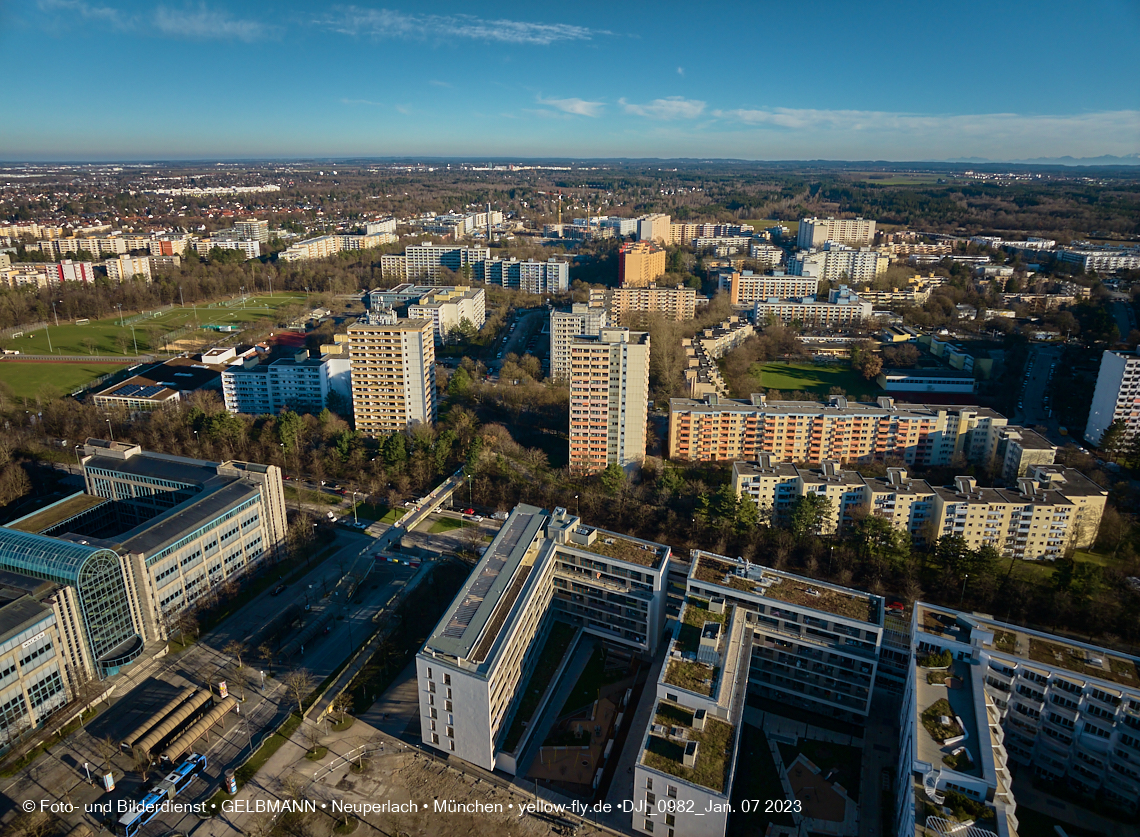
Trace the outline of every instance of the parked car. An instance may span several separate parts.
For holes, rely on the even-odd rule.
[[[270,595],[277,596],[281,594],[287,588],[287,584],[282,583],[276,586]]]

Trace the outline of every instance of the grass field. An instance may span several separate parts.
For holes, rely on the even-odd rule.
[[[1055,561],[1018,561],[1015,566],[1016,576],[1041,584],[1049,584],[1056,567]],[[1074,561],[1078,563],[1089,563],[1104,568],[1112,565],[1112,559],[1108,556],[1077,549],[1074,553]]]
[[[432,523],[428,531],[431,534],[438,534],[465,528],[469,528],[468,523],[450,518],[440,518]]]
[[[753,365],[749,373],[758,381],[761,387],[789,392],[799,390],[826,396],[832,387],[842,387],[850,398],[874,396],[878,391],[877,385],[864,379],[860,374],[845,366],[818,366],[811,364],[766,363]]]
[[[7,360],[0,362],[0,381],[8,385],[16,397],[35,397],[46,384],[65,394],[71,392],[92,380],[104,375],[118,371],[124,365],[119,363],[81,363],[19,362]]]
[[[63,322],[48,329],[37,329],[6,340],[6,347],[28,354],[112,355],[133,356],[136,341],[140,353],[151,351],[161,347],[149,345],[149,329],[158,331],[156,338],[171,331],[193,324],[196,316],[199,325],[225,325],[246,323],[269,317],[281,307],[306,302],[305,294],[281,293],[246,298],[244,306],[240,299],[227,301],[212,308],[201,306],[177,307],[153,317],[147,317],[135,322],[133,335],[130,325],[121,326],[119,316],[93,321],[85,325]],[[128,311],[124,319],[129,320],[132,316]]]
[[[768,228],[779,224],[788,227],[792,236],[797,236],[799,221],[795,220],[759,219],[755,219],[743,222],[743,223],[752,225],[758,233]]]

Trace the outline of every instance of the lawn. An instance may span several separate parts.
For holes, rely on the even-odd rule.
[[[343,502],[341,497],[307,489],[299,489],[293,485],[286,484],[283,489],[284,496],[289,501],[300,502],[309,504],[335,506]]]
[[[1038,584],[1049,584],[1057,565],[1055,561],[1032,561],[1022,560],[1015,563],[1015,572],[1017,576]],[[1113,562],[1110,556],[1080,550],[1076,550],[1073,556],[1075,563],[1090,563],[1103,568],[1112,566]]]
[[[872,399],[880,388],[872,381],[867,381],[858,373],[846,366],[819,366],[812,364],[775,363],[753,364],[749,371],[763,388],[777,389],[783,392],[803,391],[826,397],[833,386],[842,388],[850,398]]]
[[[585,708],[599,698],[602,687],[618,681],[628,676],[628,670],[616,671],[607,674],[605,670],[605,646],[598,643],[578,680],[562,706],[562,715]]]
[[[357,516],[362,519],[373,521],[381,521],[390,523],[402,515],[403,509],[400,514],[390,520],[386,517],[392,513],[387,506],[370,503],[360,502],[355,507]],[[350,508],[347,514],[352,514],[352,509]]]
[[[124,367],[121,363],[106,363],[26,362],[7,360],[0,362],[0,381],[8,385],[16,397],[35,397],[46,384],[63,393],[70,393],[99,377],[118,371]]]
[[[401,519],[407,512],[407,510],[403,508],[393,508],[384,513],[379,522],[390,525],[395,523]]]
[[[431,534],[439,534],[470,527],[468,523],[450,518],[440,518],[433,522],[428,531]]]

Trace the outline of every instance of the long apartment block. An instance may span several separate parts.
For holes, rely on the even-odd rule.
[[[694,461],[755,460],[760,453],[772,453],[778,461],[815,462],[834,460],[841,462],[871,462],[894,458],[910,465],[949,465],[958,455],[971,462],[991,462],[998,447],[998,428],[1008,425],[1007,418],[986,407],[898,404],[890,397],[880,397],[875,403],[853,402],[835,395],[826,402],[802,401],[769,401],[764,395],[754,394],[750,400],[736,400],[710,395],[703,400],[676,398],[670,400],[669,458]]]
[[[519,696],[525,689],[555,619],[642,654],[654,654],[663,629],[670,548],[587,526],[564,509],[546,510],[523,504],[515,508],[416,658],[422,742],[487,769],[501,769],[514,774],[516,754],[525,749],[527,737],[507,742]]]
[[[718,291],[729,293],[730,304],[752,306],[756,302],[772,298],[783,299],[813,297],[818,293],[819,279],[811,276],[796,276],[788,275],[781,271],[775,271],[770,275],[757,274],[750,270],[723,270],[717,274]]]

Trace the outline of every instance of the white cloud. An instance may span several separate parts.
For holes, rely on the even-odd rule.
[[[685,74],[685,70],[683,67],[679,66],[676,69],[676,71],[679,75],[684,76]]]
[[[105,22],[117,26],[123,26],[125,22],[117,9],[104,6],[93,5],[82,0],[38,0],[37,6],[41,12],[64,12],[73,16],[77,15],[85,20]]]
[[[210,9],[203,4],[177,9],[161,6],[154,9],[153,24],[163,35],[199,39],[212,39],[254,41],[274,34],[275,28],[259,21],[233,18],[228,12]]]
[[[552,98],[545,98],[538,96],[535,100],[540,104],[554,108],[565,113],[583,116],[594,117],[600,116],[604,107],[604,103],[600,102],[587,101],[579,98],[566,98],[562,99]]]
[[[370,9],[353,6],[334,7],[333,14],[317,21],[319,25],[343,34],[416,39],[436,38],[477,40],[493,42],[533,45],[548,45],[557,41],[575,41],[590,40],[594,35],[610,33],[570,24],[551,24],[503,19],[484,19],[469,15],[411,14],[388,9]]]
[[[685,119],[695,118],[702,114],[706,106],[706,102],[675,96],[654,100],[646,104],[638,104],[630,103],[623,99],[619,100],[626,113],[662,120]]]

